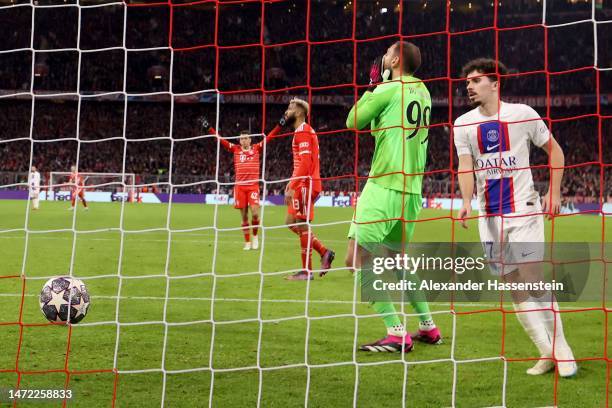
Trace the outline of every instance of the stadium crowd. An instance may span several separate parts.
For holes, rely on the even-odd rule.
[[[542,6],[539,2],[515,0],[505,2],[498,9],[497,25],[504,31],[494,31],[493,3],[481,1],[455,1],[447,22],[444,3],[421,0],[404,1],[401,12],[393,1],[358,2],[354,12],[352,2],[313,0],[307,8],[307,2],[293,1],[267,4],[262,19],[262,7],[257,3],[220,5],[218,26],[216,31],[214,2],[174,9],[172,30],[169,34],[169,11],[167,6],[128,8],[124,39],[123,6],[116,4],[98,8],[82,9],[81,27],[78,31],[79,14],[77,7],[37,9],[33,36],[31,32],[31,7],[4,8],[0,14],[0,37],[4,39],[0,50],[22,50],[4,55],[0,63],[0,89],[29,90],[32,65],[31,41],[36,51],[34,89],[38,91],[76,92],[78,84],[81,93],[124,91],[124,55],[127,51],[126,91],[133,93],[168,91],[172,80],[172,93],[182,93],[214,88],[216,71],[220,91],[231,91],[262,88],[262,67],[265,67],[263,86],[269,91],[305,85],[308,76],[312,87],[346,86],[333,92],[353,93],[352,83],[367,84],[367,69],[372,59],[388,46],[390,35],[397,34],[401,19],[402,35],[415,35],[424,57],[421,79],[446,78],[449,68],[451,77],[457,78],[462,65],[477,54],[495,55],[495,38],[499,40],[499,58],[516,73],[547,70],[557,72],[592,66],[597,46],[599,67],[611,66],[612,53],[604,40],[593,44],[593,24],[589,22],[549,29],[546,43],[542,24]],[[590,3],[547,2],[546,23],[550,25],[592,18]],[[551,80],[551,92],[578,93],[593,92],[594,75],[561,75],[559,80]],[[510,85],[510,93],[524,92],[525,87],[541,93],[545,91],[541,73]],[[447,80],[430,83],[433,93],[447,92]],[[600,20],[611,19],[612,12],[603,8],[595,14]],[[175,49],[171,79],[169,41]],[[450,41],[451,66],[447,67],[447,41]],[[603,23],[598,29],[602,39],[608,30]],[[570,57],[566,49],[582,50]],[[548,67],[544,67],[544,53],[548,52]],[[80,78],[77,82],[79,59],[80,48]]]
[[[29,141],[30,101],[0,103],[0,119],[5,125],[0,132],[3,141],[14,140],[0,144],[0,151],[3,158],[0,172],[27,172],[31,151],[33,163],[45,172],[64,171],[77,160],[82,172],[135,173],[139,183],[168,182],[171,169],[173,184],[201,183],[178,189],[182,192],[214,192],[218,186],[216,180],[221,183],[220,189],[224,192],[231,190],[233,175],[232,156],[219,147],[214,137],[202,134],[197,118],[204,114],[214,119],[213,104],[174,104],[173,135],[170,139],[170,105],[161,103],[128,103],[125,138],[123,134],[124,104],[120,102],[88,102],[82,104],[77,136],[77,102],[36,101],[33,130],[34,144]],[[356,133],[345,129],[346,108],[328,107],[313,111],[313,124],[319,133],[322,176],[326,178],[325,189],[336,193],[353,191],[357,188],[355,175],[367,177],[374,144],[369,133]],[[604,171],[605,191],[612,192],[612,175],[599,165],[598,117],[590,116],[581,119],[553,122],[551,128],[566,153],[566,173],[564,185],[568,194],[599,198],[600,170]],[[451,195],[450,157],[456,163],[455,153],[450,143],[450,130],[446,110],[434,109],[433,126],[430,130],[427,171],[431,172],[424,184],[424,193],[429,196],[446,197]],[[220,135],[234,139],[243,129],[249,129],[253,135],[260,134],[262,127],[260,105],[223,105],[219,119]],[[270,182],[269,189],[281,191],[284,184],[274,181],[286,179],[290,174],[292,163],[290,134],[285,134],[266,145],[265,179]],[[265,128],[270,131],[281,114],[283,105],[269,106]],[[612,127],[607,122],[602,134],[602,163],[612,163],[612,153],[605,146],[605,134],[610,134]],[[546,154],[537,149],[532,152],[532,166],[546,164]],[[536,182],[548,179],[548,172],[541,169],[533,169]],[[564,109],[556,115],[569,115],[571,111]],[[261,141],[261,137],[254,136],[253,142]],[[12,184],[5,179],[1,184]],[[217,151],[219,164],[217,173]]]
[[[337,95],[350,98],[362,92],[367,80],[370,61],[386,49],[401,23],[401,34],[419,36],[412,40],[420,46],[424,62],[418,76],[426,81],[434,99],[448,98],[450,85],[454,99],[464,97],[463,82],[458,79],[461,65],[482,53],[494,56],[497,35],[499,56],[515,73],[531,73],[505,79],[503,94],[546,96],[548,79],[550,95],[595,95],[597,81],[596,72],[592,67],[597,46],[599,67],[612,67],[612,52],[604,40],[594,45],[592,22],[549,29],[545,45],[541,2],[521,0],[504,1],[498,8],[497,26],[509,30],[479,29],[494,26],[492,2],[454,1],[448,20],[443,2],[412,0],[402,2],[401,10],[393,1],[362,2],[314,0],[309,3],[297,1],[266,3],[263,16],[261,3],[220,5],[216,31],[214,3],[174,8],[172,32],[169,36],[169,7],[128,7],[124,39],[123,6],[115,5],[81,10],[81,32],[77,7],[36,9],[35,30],[31,33],[32,8],[24,7],[0,9],[0,51],[16,49],[0,57],[0,90],[6,93],[29,92],[31,85],[37,94],[78,92],[83,96],[80,105],[76,96],[37,97],[33,105],[30,99],[6,98],[0,101],[0,182],[4,185],[15,183],[15,174],[26,172],[31,160],[44,172],[65,171],[78,160],[81,172],[128,172],[137,174],[137,182],[197,183],[179,191],[230,191],[232,178],[232,157],[221,150],[217,167],[217,141],[200,133],[197,118],[203,115],[216,119],[216,103],[172,103],[163,94],[153,102],[141,102],[119,95],[115,102],[94,97],[101,92],[143,93],[164,92],[187,93],[217,88],[224,92],[264,90],[273,94],[305,94],[308,78],[312,96]],[[554,119],[552,129],[565,151],[567,164],[565,192],[589,200],[599,196],[602,176],[604,196],[612,195],[612,174],[598,163],[612,163],[604,135],[612,134],[611,120],[602,120],[602,140],[598,141],[598,121],[595,102],[585,106],[542,108],[540,113]],[[312,125],[319,131],[322,176],[327,178],[325,189],[336,193],[354,191],[359,187],[355,176],[367,176],[374,145],[368,134],[345,130],[346,104],[313,106]],[[452,194],[451,158],[454,154],[448,124],[466,109],[461,106],[451,112],[440,102],[434,108],[430,136],[428,174],[424,194],[444,198]],[[220,103],[219,128],[224,137],[238,136],[240,130],[249,129],[253,135],[270,130],[284,109],[282,104],[266,103],[264,124],[261,103]],[[266,147],[265,177],[272,192],[284,186],[273,181],[288,178],[291,167],[290,137],[282,137]],[[558,24],[591,18],[591,3],[547,2],[546,24]],[[600,71],[599,89],[612,89],[611,71]],[[545,155],[534,150],[533,164],[545,164]],[[596,10],[596,19],[611,19],[610,10]],[[533,172],[537,183],[548,178],[542,169]],[[601,104],[601,114],[610,114],[608,105]],[[610,24],[600,24],[600,39]],[[568,58],[567,48],[582,50]],[[170,40],[175,50],[173,57],[167,47]],[[38,4],[59,4],[53,0],[44,0]],[[32,40],[36,53],[28,51]],[[30,124],[35,142],[30,143]],[[457,80],[449,84],[447,74]]]

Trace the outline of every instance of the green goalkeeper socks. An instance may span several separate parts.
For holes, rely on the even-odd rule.
[[[373,308],[377,313],[381,314],[385,325],[388,329],[394,326],[402,325],[402,322],[399,317],[393,303],[389,297],[388,301],[370,301]],[[430,311],[427,301],[421,300],[423,297],[421,293],[410,300],[411,305],[419,316],[419,321],[422,322],[431,321],[432,317]],[[369,273],[364,274],[360,271],[358,271],[358,279],[360,285],[367,285],[373,283],[363,281],[365,275],[365,280],[373,280],[373,274]],[[379,294],[379,296],[385,296],[380,294]]]
[[[419,321],[421,322],[432,321],[432,318],[428,304],[426,300],[426,296],[424,291],[419,290],[417,291],[407,291],[406,295],[416,313],[418,313]],[[416,274],[411,274],[404,270],[397,271],[397,276],[398,280],[407,280],[415,283],[416,288],[420,286],[420,278]]]
[[[389,301],[382,301],[367,299],[377,313],[382,315],[383,320],[387,329],[402,325],[402,323],[390,298],[385,292],[379,296],[386,296]],[[358,283],[361,285],[371,285],[373,280],[373,274],[369,273],[363,274],[360,269],[358,272]],[[364,274],[365,276],[365,282],[364,279]]]
[[[395,308],[392,302],[373,302],[372,305],[373,309],[378,313],[382,315],[382,318],[387,329],[402,325],[402,323],[398,316]]]
[[[419,314],[419,318],[420,322],[429,321],[427,320],[432,320],[432,318],[428,304],[428,302],[424,301],[417,301],[411,300],[411,304],[415,311]]]

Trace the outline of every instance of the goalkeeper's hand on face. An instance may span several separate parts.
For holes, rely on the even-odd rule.
[[[370,69],[369,80],[369,85],[368,90],[373,91],[376,87],[376,85],[383,82],[390,76],[390,72],[387,68],[385,71],[384,67],[383,56],[378,56],[373,62]]]

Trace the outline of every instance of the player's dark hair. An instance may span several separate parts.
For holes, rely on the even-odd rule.
[[[485,74],[491,81],[499,81],[500,90],[503,84],[503,78],[498,78],[498,73],[504,75],[508,73],[508,69],[503,63],[490,58],[477,58],[467,63],[462,69],[461,77],[465,78],[471,73],[475,71],[481,74]],[[498,70],[495,68],[498,67]]]
[[[246,130],[242,130],[240,133],[240,136],[247,135],[247,136],[250,135],[250,132]]]
[[[402,54],[401,57],[402,68],[405,73],[412,75],[418,70],[421,65],[422,60],[421,55],[420,49],[414,44],[410,42],[404,41],[397,41],[394,45],[396,54],[399,54],[400,50]]]

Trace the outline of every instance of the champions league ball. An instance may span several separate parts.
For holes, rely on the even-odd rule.
[[[90,297],[85,285],[81,280],[69,277],[57,277],[49,280],[43,286],[39,299],[41,311],[49,321],[59,323],[63,322],[76,323],[80,322],[86,315],[90,304]]]

